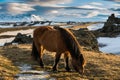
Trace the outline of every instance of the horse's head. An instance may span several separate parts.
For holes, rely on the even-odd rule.
[[[85,73],[84,72],[84,66],[85,62],[84,58],[82,54],[80,54],[77,58],[73,58],[72,60],[72,64],[74,69],[81,74]]]

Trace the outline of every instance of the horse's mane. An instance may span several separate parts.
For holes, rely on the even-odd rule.
[[[74,35],[73,35],[71,31],[63,28],[61,28],[57,26],[54,27],[54,28],[60,31],[60,32],[63,37],[63,39],[66,44],[67,49],[70,51],[71,56],[72,56],[76,58],[78,58],[79,55],[81,55],[80,48],[80,46]]]

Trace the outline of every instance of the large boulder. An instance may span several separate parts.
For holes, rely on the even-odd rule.
[[[5,42],[4,46],[8,46],[13,44],[17,45],[15,44],[27,44],[32,43],[33,39],[32,39],[31,35],[29,35],[18,33],[15,37],[15,38],[12,42],[6,43]]]
[[[77,38],[77,39],[80,44],[80,45],[85,47],[85,49],[90,50],[99,51],[97,39],[94,34],[87,29],[88,28],[82,28],[84,29],[80,28],[79,30],[71,30]]]
[[[29,43],[32,43],[32,39],[30,35],[28,35],[28,36],[24,34],[18,33],[15,38],[11,43],[13,43],[24,44],[27,43],[25,44]]]

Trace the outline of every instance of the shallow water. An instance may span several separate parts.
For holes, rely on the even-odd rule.
[[[14,37],[10,37],[12,38],[8,38],[0,39],[0,46],[4,46],[5,43],[8,43],[14,40]]]
[[[97,38],[98,44],[102,45],[103,46],[99,46],[99,50],[103,52],[107,53],[120,54],[120,44],[119,46],[120,42],[120,36],[112,38],[108,37],[101,37]],[[102,28],[104,24],[94,24],[87,27],[89,30],[96,30]]]
[[[89,31],[90,30],[96,30],[100,29],[105,25],[102,23],[97,23],[99,24],[94,24],[87,27]]]
[[[99,47],[99,50],[103,52],[108,53],[120,54],[120,44],[119,46],[120,42],[120,37],[111,38],[109,37],[100,37],[97,39],[99,44],[101,44],[101,43],[107,46],[102,47]]]
[[[0,34],[0,36],[5,35],[17,35],[19,33],[32,35],[34,29],[29,29],[27,30],[22,30],[10,31],[4,32]]]
[[[19,67],[21,71],[18,75],[17,73],[15,80],[57,80],[54,78],[50,77],[49,72],[43,71],[33,70],[31,66],[32,65],[24,64],[20,66]]]

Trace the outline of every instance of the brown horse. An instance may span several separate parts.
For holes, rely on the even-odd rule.
[[[72,58],[71,62],[72,62],[73,67],[77,72],[82,73],[84,72],[84,65],[85,61],[83,55],[82,56],[80,46],[78,42],[72,33],[73,32],[71,32],[68,30],[63,28],[57,27],[53,27],[53,28],[49,26],[42,26],[34,30],[33,37],[32,53],[32,55],[37,61],[39,58],[40,64],[41,65],[39,66],[44,67],[41,54],[43,50],[43,48],[47,50],[52,52],[56,52],[54,65],[53,67],[53,71],[56,71],[57,69],[56,67],[59,61],[61,54],[64,53],[65,63],[66,61],[66,67],[65,67],[68,72],[70,70],[68,62],[69,61],[68,58],[69,58],[68,54],[70,53],[70,54]]]

